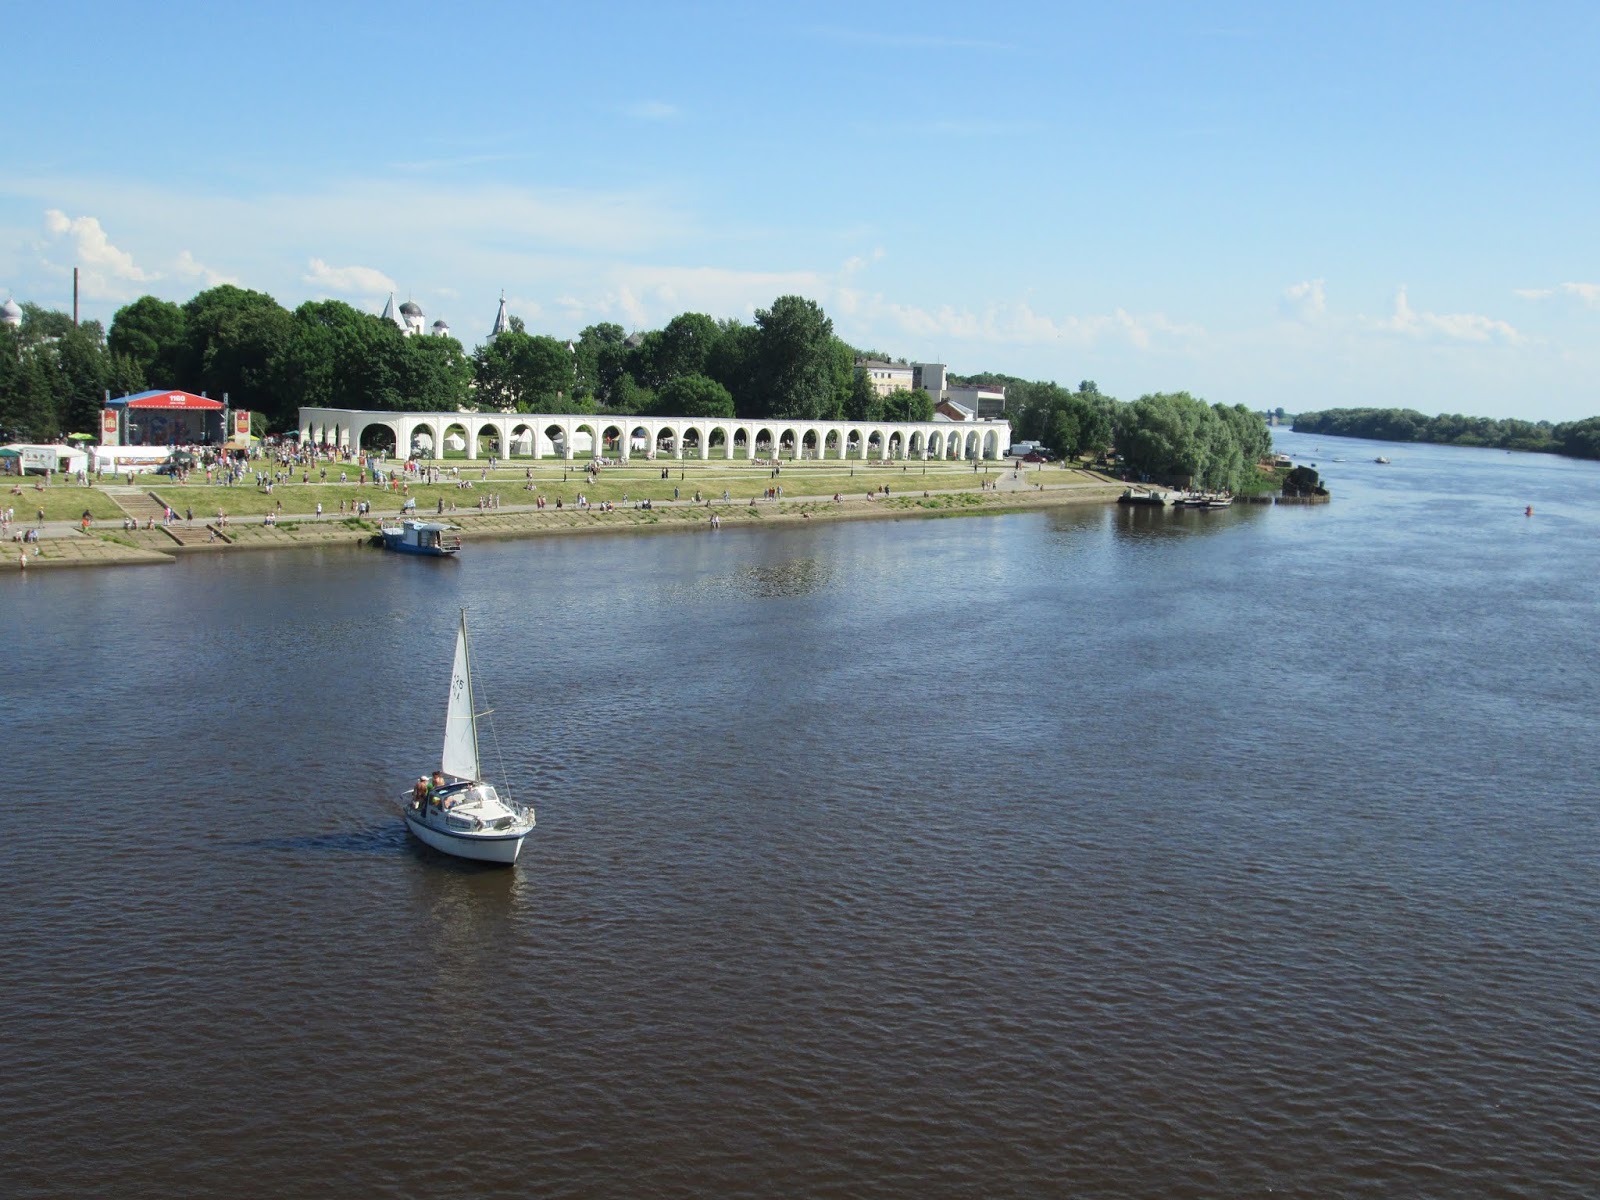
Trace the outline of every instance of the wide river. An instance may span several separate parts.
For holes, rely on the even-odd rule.
[[[471,544],[456,564],[349,549],[193,557],[171,567],[0,576],[11,797],[0,807],[0,1195],[7,1197],[1055,1197],[1592,1197],[1600,1187],[1600,671],[1600,463],[1282,434],[1279,446],[1319,465],[1336,493],[1332,506],[1178,513],[1093,506],[1038,515]],[[505,776],[540,821],[515,869],[472,868],[420,847],[402,830],[393,799],[438,760],[453,630],[464,606]]]

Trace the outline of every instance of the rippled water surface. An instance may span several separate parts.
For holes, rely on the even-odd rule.
[[[456,564],[344,550],[193,558],[170,568],[3,576],[11,795],[0,809],[0,1195],[23,1196],[1594,1196],[1600,1175],[1595,619],[1600,607],[1600,467],[1557,458],[1283,436],[1332,479],[1333,506],[1168,514],[1095,507],[1005,518],[858,523],[801,530],[473,544]],[[452,630],[463,605],[512,790],[537,804],[540,825],[513,871],[462,866],[407,839],[390,799],[438,758]]]

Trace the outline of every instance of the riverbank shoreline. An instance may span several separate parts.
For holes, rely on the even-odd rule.
[[[799,496],[779,500],[690,502],[656,501],[650,509],[618,506],[607,512],[598,507],[553,509],[524,505],[443,514],[439,519],[459,527],[469,553],[472,542],[612,534],[791,528],[821,522],[918,519],[1000,515],[1092,503],[1113,503],[1126,485],[1084,471],[1073,481],[976,492],[970,490],[846,497]],[[48,523],[39,542],[15,547],[10,570],[47,570],[78,567],[170,565],[186,555],[335,546],[375,546],[380,518],[356,518],[343,515],[283,514],[270,526],[249,518],[230,519],[226,527],[219,522],[183,522],[134,530],[79,527],[65,522]],[[720,530],[711,527],[711,516],[719,517]],[[26,569],[18,560],[26,552]]]

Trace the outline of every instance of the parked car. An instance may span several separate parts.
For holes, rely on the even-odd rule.
[[[1051,451],[1040,449],[1036,449],[1023,456],[1022,461],[1029,463],[1045,463],[1055,461],[1055,456]]]

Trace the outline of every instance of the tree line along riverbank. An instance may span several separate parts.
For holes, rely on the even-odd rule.
[[[1578,458],[1600,459],[1600,416],[1560,424],[1446,414],[1430,417],[1410,409],[1349,408],[1296,414],[1292,427],[1294,432],[1385,441],[1454,445],[1549,453]]]

